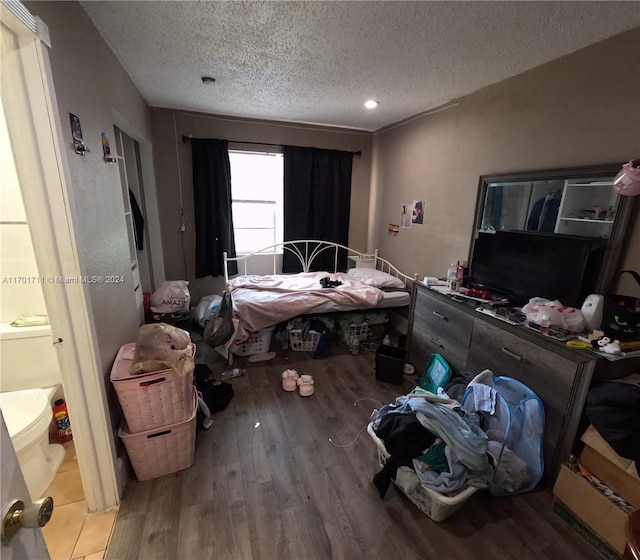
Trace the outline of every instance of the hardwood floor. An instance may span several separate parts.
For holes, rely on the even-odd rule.
[[[128,482],[107,555],[108,560],[146,559],[152,560],[230,559],[237,560],[359,559],[506,559],[595,560],[601,557],[580,539],[552,511],[552,496],[544,490],[509,498],[495,498],[480,490],[457,513],[442,523],[433,522],[392,486],[383,501],[371,481],[378,469],[374,444],[364,430],[356,444],[345,449],[332,445],[328,438],[341,445],[351,443],[366,424],[373,409],[403,393],[403,388],[375,381],[373,352],[352,356],[344,353],[325,360],[314,360],[305,352],[280,351],[271,362],[251,364],[245,359],[237,359],[235,364],[248,369],[248,375],[232,380],[235,394],[228,408],[216,414],[212,428],[198,432],[194,467],[150,482]],[[281,390],[280,373],[289,367],[315,376],[315,395],[307,398]],[[215,374],[226,367],[221,358],[205,357]]]

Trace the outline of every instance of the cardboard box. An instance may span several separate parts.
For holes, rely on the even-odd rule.
[[[579,474],[569,469],[566,465],[562,465],[554,487],[554,495],[598,536],[609,544],[615,550],[622,555],[626,544],[625,532],[628,514],[613,503]]]
[[[581,439],[586,444],[580,456],[580,463],[589,471],[636,508],[640,509],[640,483],[634,462],[619,456],[600,435],[594,427],[590,426]]]
[[[553,503],[553,511],[588,544],[602,556],[606,560],[620,560],[620,554],[615,550],[605,541],[600,537],[594,533],[592,529],[583,523],[575,514],[556,498]]]
[[[640,481],[634,461],[619,456],[600,434],[594,426],[590,425],[581,439],[585,444],[604,457],[631,476]]]

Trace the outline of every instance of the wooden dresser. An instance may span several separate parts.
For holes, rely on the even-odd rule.
[[[544,486],[551,487],[556,478],[562,462],[566,461],[578,436],[578,432],[587,391],[594,379],[615,378],[640,369],[640,359],[627,359],[611,362],[588,351],[571,349],[565,344],[543,336],[528,328],[507,323],[475,311],[476,305],[455,300],[415,283],[408,335],[409,358],[419,374],[423,371],[431,353],[440,353],[455,370],[477,373],[489,368],[495,375],[507,376],[517,379],[532,389],[542,400],[545,410],[545,424],[544,447],[545,471]]]

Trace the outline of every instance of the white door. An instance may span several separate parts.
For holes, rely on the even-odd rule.
[[[3,519],[7,508],[14,500],[21,500],[26,504],[30,503],[29,494],[17,460],[15,452],[8,433],[3,416],[0,411],[0,448],[2,460],[0,494],[1,498],[0,507]],[[7,541],[3,538],[0,547],[0,557],[4,560],[46,560],[50,558],[40,528],[26,528],[22,527],[12,538]]]

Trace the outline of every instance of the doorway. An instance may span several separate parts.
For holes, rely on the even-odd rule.
[[[102,381],[90,303],[81,281],[56,281],[63,278],[81,279],[76,240],[76,217],[69,190],[68,173],[55,94],[53,89],[46,42],[48,33],[42,22],[36,20],[20,2],[0,3],[1,17],[2,68],[1,97],[5,112],[12,153],[28,223],[38,225],[30,229],[37,269],[36,277],[44,279],[41,285],[51,330],[50,344],[58,361],[64,394],[74,423],[74,440],[88,512],[104,511],[119,505],[118,485],[115,473],[115,450],[109,427],[104,385]]]

